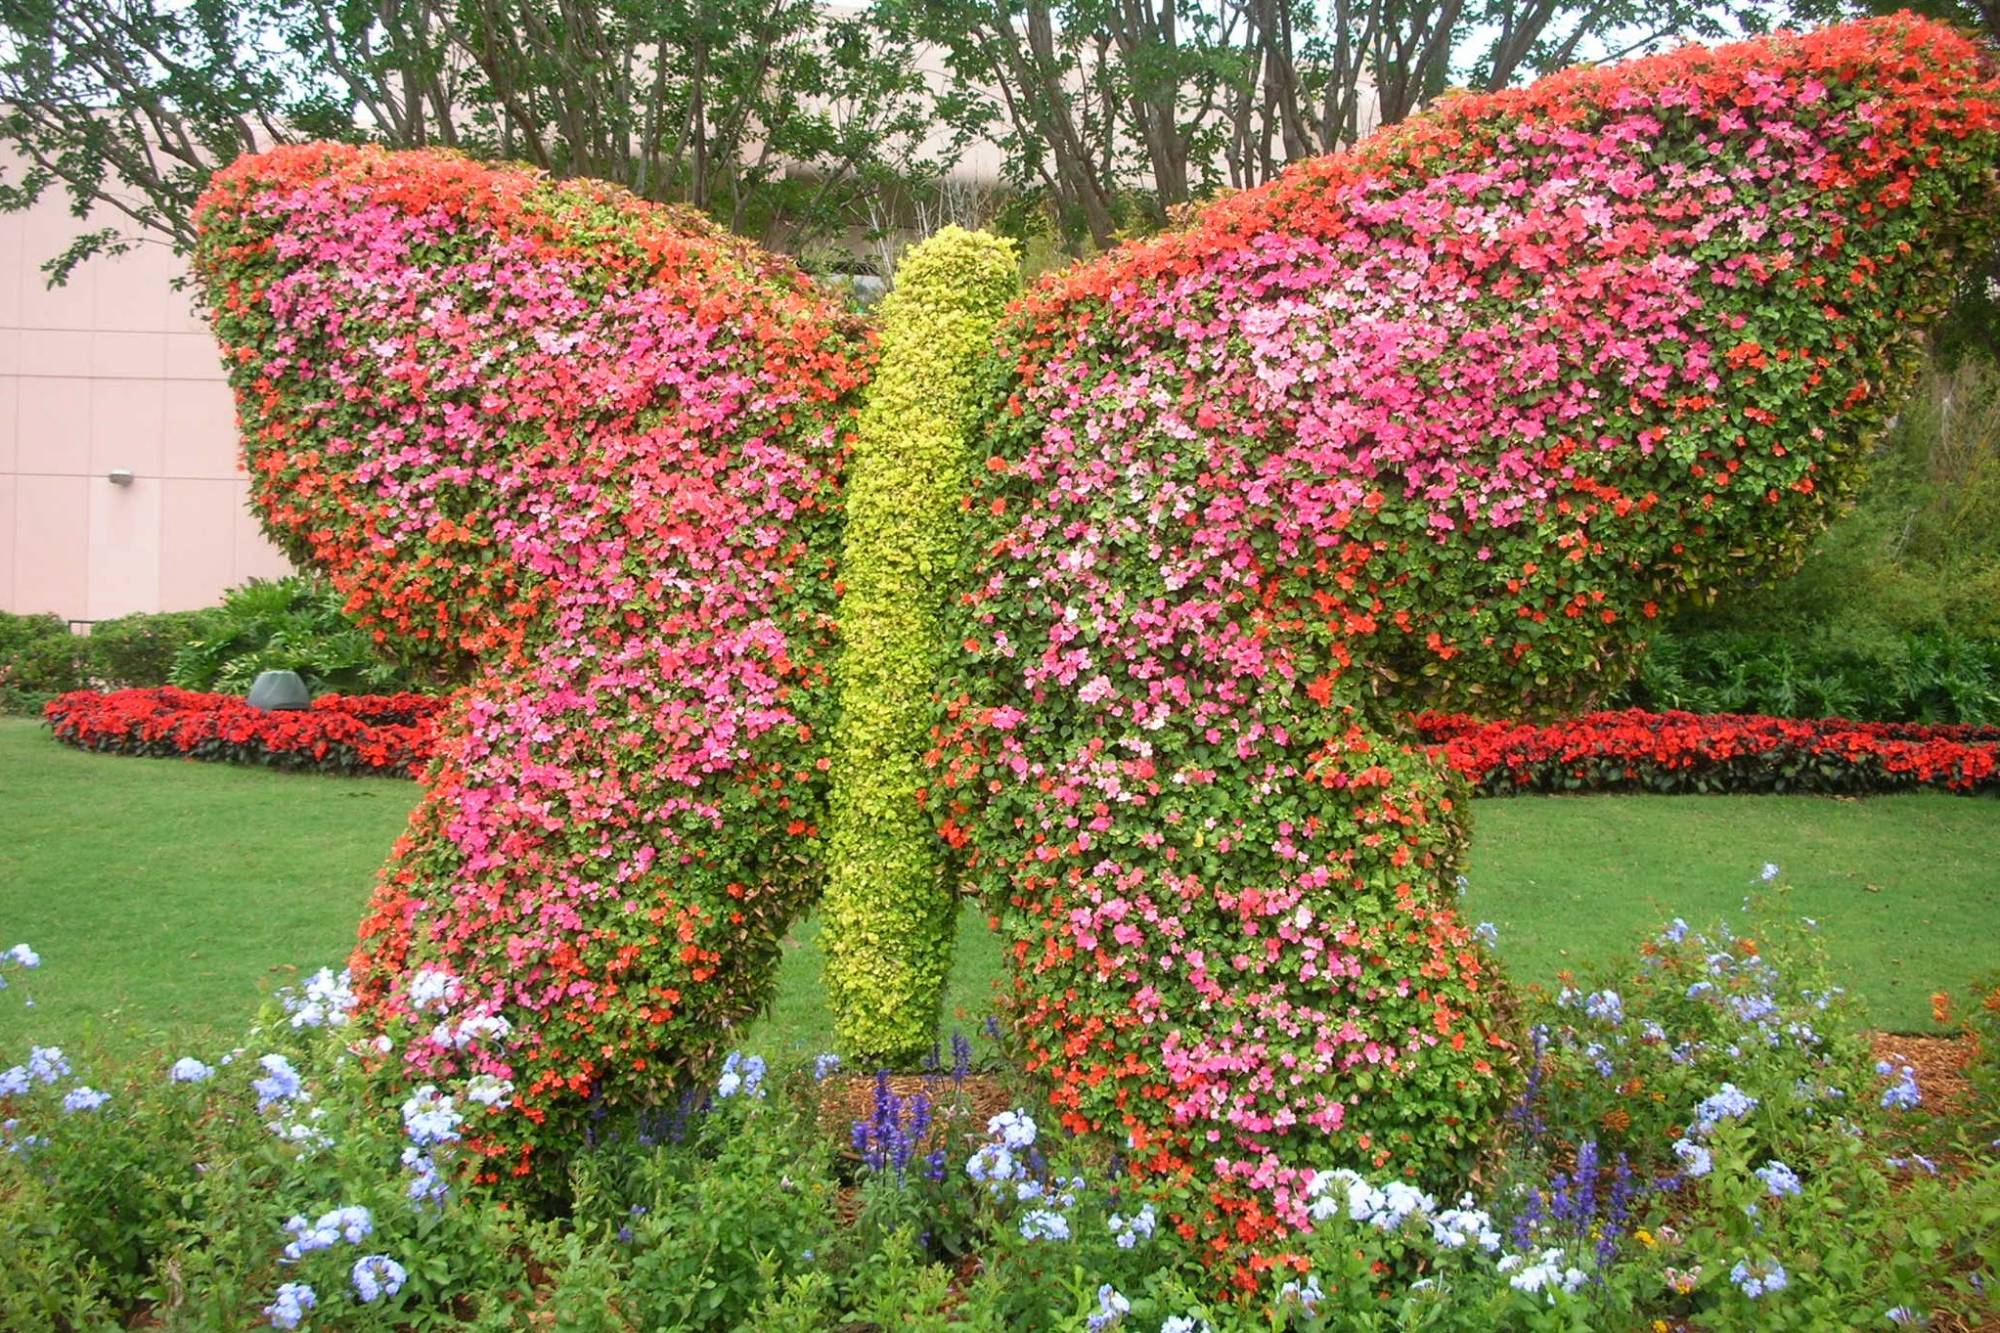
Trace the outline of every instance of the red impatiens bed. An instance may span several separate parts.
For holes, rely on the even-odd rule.
[[[89,750],[153,756],[175,756],[295,769],[415,776],[421,773],[434,748],[437,718],[447,704],[445,698],[409,693],[381,696],[322,696],[307,710],[265,712],[249,707],[241,697],[188,691],[170,687],[109,692],[80,691],[61,695],[46,705],[45,714],[58,740]]]
[[[1628,710],[1596,713],[1552,723],[1483,722],[1466,716],[1425,713],[1415,719],[1419,735],[1484,794],[1596,791],[1848,793],[1929,787],[1965,792],[1995,789],[2000,727],[1912,724]]]
[[[1594,713],[1547,724],[1493,721],[1426,712],[1414,718],[1418,736],[1485,795],[1586,791],[1851,793],[1929,787],[1964,792],[2000,789],[2000,726],[1937,725],[1626,710]],[[104,692],[80,691],[58,697],[45,710],[58,740],[94,751],[173,756],[349,773],[419,773],[431,756],[442,698],[407,693],[385,696],[323,696],[309,710],[265,713],[249,708],[239,697],[163,688]]]

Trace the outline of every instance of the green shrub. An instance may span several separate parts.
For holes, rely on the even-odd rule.
[[[315,692],[387,693],[413,686],[410,673],[383,658],[376,650],[372,635],[356,626],[343,609],[343,599],[325,581],[304,575],[274,580],[254,579],[226,593],[222,605],[204,614],[197,632],[179,648],[173,662],[170,682],[185,689],[245,694],[262,670],[297,671]]]
[[[1871,458],[1867,478],[1856,490],[1854,504],[1812,545],[1797,572],[1717,607],[1683,615],[1673,627],[1680,631],[1729,630],[1880,644],[1911,633],[2000,639],[2000,367],[1974,357],[1949,370],[1932,368]]]
[[[152,688],[170,683],[173,664],[182,648],[205,633],[215,616],[212,610],[153,613],[140,613],[98,622],[92,628],[87,641],[95,675],[109,688]]]
[[[953,935],[955,895],[945,881],[939,842],[920,799],[933,691],[946,634],[947,573],[956,566],[957,509],[971,472],[968,432],[977,399],[976,383],[997,322],[1018,283],[1012,243],[952,226],[909,251],[882,306],[882,358],[859,422],[849,474],[842,597],[841,713],[834,737],[826,897],[827,995],[843,1050],[866,1061],[907,1061],[932,1047]]]
[[[0,713],[39,716],[43,704],[54,694],[77,687],[81,669],[71,650],[69,627],[61,617],[51,614],[23,614],[0,612]]]
[[[1707,713],[1748,713],[1797,718],[1840,717],[1870,721],[1979,724],[2000,721],[2000,639],[1971,639],[1948,633],[1859,634],[1699,630],[1662,633],[1640,660],[1638,675],[1610,701],[1611,706]]]

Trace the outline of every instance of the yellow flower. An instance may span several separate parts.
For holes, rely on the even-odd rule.
[[[1639,1229],[1634,1232],[1635,1238],[1642,1244],[1649,1248],[1654,1247],[1657,1243],[1655,1238],[1649,1230]]]

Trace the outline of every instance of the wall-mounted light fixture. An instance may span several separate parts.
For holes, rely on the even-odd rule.
[[[125,468],[118,468],[110,471],[107,475],[107,479],[115,486],[128,487],[133,484],[134,475],[131,469]]]

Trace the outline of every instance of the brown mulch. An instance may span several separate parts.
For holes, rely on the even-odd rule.
[[[1936,1116],[1953,1117],[1962,1112],[1968,1087],[1964,1071],[1972,1055],[1971,1041],[1963,1036],[1919,1036],[1877,1033],[1872,1037],[1875,1059],[1912,1067],[1923,1098],[1922,1107]]]

